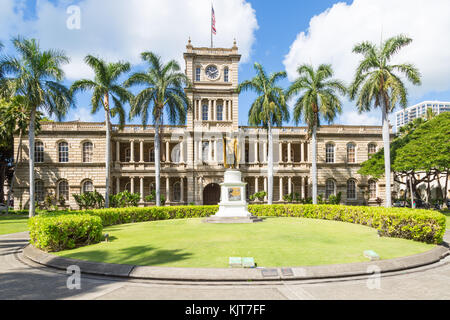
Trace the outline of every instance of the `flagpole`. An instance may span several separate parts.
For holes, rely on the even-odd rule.
[[[213,25],[212,27],[213,19],[212,13],[213,9],[213,5],[211,1],[211,17],[210,21],[211,25],[210,27],[211,37],[211,50],[213,47],[213,33],[212,29]]]

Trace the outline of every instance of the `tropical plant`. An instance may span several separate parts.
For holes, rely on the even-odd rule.
[[[156,202],[156,190],[152,190],[150,194],[151,195],[149,195],[145,197],[145,201],[150,202]],[[160,201],[161,205],[164,205],[166,201],[164,195],[160,195]]]
[[[315,71],[313,66],[304,64],[297,69],[298,77],[287,90],[285,98],[289,99],[294,96],[301,94],[299,98],[295,102],[293,114],[295,123],[298,124],[301,119],[308,125],[308,134],[311,138],[312,152],[312,194],[313,204],[318,204],[317,185],[317,130],[320,125],[322,118],[331,124],[336,116],[342,112],[342,104],[337,93],[346,94],[346,86],[339,80],[335,79],[331,79],[333,72],[331,65],[322,64]]]
[[[135,85],[142,85],[146,87],[136,95],[131,104],[130,119],[140,116],[143,126],[146,127],[150,116],[153,120],[155,128],[155,145],[154,149],[155,155],[155,172],[156,206],[161,206],[160,187],[160,137],[164,111],[167,110],[168,118],[170,123],[184,124],[186,120],[186,114],[191,105],[189,100],[184,91],[184,85],[190,86],[190,82],[186,75],[182,72],[178,63],[174,60],[169,61],[167,64],[163,64],[160,57],[152,52],[145,52],[141,54],[141,59],[149,64],[148,72],[141,72],[135,73],[123,84],[127,87]]]
[[[385,172],[384,176],[386,181],[385,196],[385,206],[390,208],[392,204],[391,197],[391,185],[390,180],[391,174],[390,151],[390,140],[389,115],[395,108],[397,104],[405,108],[407,105],[407,91],[404,84],[396,72],[403,74],[411,82],[415,85],[420,85],[421,83],[419,70],[411,64],[388,64],[393,56],[402,48],[412,42],[412,39],[403,35],[399,35],[388,39],[377,48],[375,45],[367,41],[357,44],[352,51],[355,53],[362,54],[364,57],[357,67],[354,79],[349,88],[349,95],[352,100],[357,100],[356,102],[359,113],[370,111],[374,107],[380,107],[382,112],[382,121],[383,129],[382,133],[384,146]]]
[[[280,87],[276,85],[276,81],[286,78],[286,72],[277,72],[267,75],[264,69],[258,62],[254,64],[257,75],[250,80],[245,81],[240,84],[237,89],[238,93],[249,90],[256,92],[258,96],[252,105],[249,111],[249,125],[262,126],[267,129],[268,141],[268,170],[267,174],[268,180],[268,204],[272,204],[273,200],[273,145],[272,126],[282,126],[283,121],[289,121],[290,117],[284,94],[284,90]]]
[[[91,103],[92,107],[91,113],[94,114],[99,111],[101,105],[105,113],[106,147],[105,156],[106,170],[105,207],[109,208],[111,153],[111,117],[119,116],[119,126],[122,127],[125,125],[125,111],[123,105],[132,99],[132,94],[118,83],[120,76],[130,71],[131,65],[127,62],[108,63],[101,59],[88,54],[84,60],[87,65],[92,68],[95,74],[94,80],[85,79],[74,82],[71,87],[71,93],[82,92],[88,90],[92,91]]]
[[[138,193],[131,193],[127,190],[124,191],[119,193],[115,195],[110,195],[110,207],[118,208],[131,207],[136,207],[138,204],[140,200],[140,194]]]
[[[11,76],[3,79],[0,85],[0,96],[6,99],[10,99],[15,96],[19,96],[26,97],[25,108],[30,111],[29,131],[28,129],[29,141],[29,150],[33,151],[35,147],[35,133],[36,115],[39,110],[45,110],[49,116],[56,115],[59,121],[63,118],[72,104],[72,97],[70,92],[61,82],[64,78],[64,73],[61,66],[69,62],[69,59],[64,52],[57,50],[50,50],[42,51],[37,40],[33,39],[25,39],[21,37],[17,37],[12,41],[15,48],[19,52],[19,57],[6,57],[1,59],[0,64],[0,70],[4,73]],[[34,152],[29,152],[29,173],[30,177],[29,182],[30,189],[29,212],[30,217],[34,216],[35,212],[35,188],[34,165]]]
[[[105,200],[102,194],[101,194],[95,190],[92,192],[87,192],[80,194],[74,194],[72,195],[77,203],[77,204],[81,210],[86,209],[97,209],[104,208]]]

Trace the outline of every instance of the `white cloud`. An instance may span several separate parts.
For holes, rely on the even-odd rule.
[[[91,76],[90,69],[84,64],[83,59],[87,54],[94,54],[111,61],[125,60],[135,64],[140,63],[140,53],[144,51],[155,51],[165,59],[176,59],[184,66],[183,54],[189,36],[194,46],[210,46],[210,26],[211,4],[210,0],[171,0],[167,1],[151,0],[111,0],[107,1],[81,0],[76,3],[81,9],[81,30],[71,30],[67,28],[67,9],[75,1],[62,0],[55,4],[47,0],[37,1],[36,19],[24,19],[18,10],[13,10],[13,0],[2,0],[2,10],[0,14],[0,25],[11,37],[19,32],[28,37],[32,36],[40,39],[42,47],[63,49],[72,59],[71,64],[65,67],[66,74],[69,79]],[[217,0],[214,4],[216,19],[217,36],[215,36],[215,46],[231,47],[235,37],[244,61],[249,61],[252,46],[255,40],[255,32],[258,28],[255,12],[251,5],[244,0]],[[2,19],[3,15],[9,19]]]
[[[75,109],[70,110],[72,111],[69,111],[73,114],[68,116],[70,116],[70,119],[72,119],[75,121],[88,122],[92,122],[96,121],[94,117],[95,116],[91,114],[91,112],[90,108],[84,107],[79,107]]]
[[[364,113],[360,114],[356,111],[351,111],[344,113],[340,118],[339,124],[349,125],[374,125],[378,126],[381,125],[381,117],[376,115],[372,115],[369,113]]]
[[[402,33],[412,37],[414,42],[401,50],[393,62],[409,62],[415,64],[422,74],[422,87],[408,85],[411,100],[416,99],[427,93],[450,90],[450,20],[448,16],[450,9],[450,0],[434,0],[430,1],[418,0],[355,0],[352,4],[338,3],[331,8],[312,18],[307,32],[300,32],[291,46],[289,53],[285,56],[284,63],[290,80],[295,79],[297,66],[306,62],[316,66],[322,63],[332,63],[336,77],[350,83],[361,56],[353,53],[352,49],[356,43],[366,40],[379,44],[382,35],[383,39]]]

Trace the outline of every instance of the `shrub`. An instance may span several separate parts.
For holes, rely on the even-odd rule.
[[[126,190],[122,192],[121,192],[116,195],[110,195],[110,206],[116,208],[133,207],[137,206],[140,200],[140,194],[138,193],[131,193],[127,190]]]
[[[32,218],[28,221],[30,233],[30,243],[36,247],[49,252],[55,252],[67,249],[72,249],[81,246],[92,244],[100,241],[102,237],[102,223],[101,218],[87,214],[43,214]]]
[[[393,208],[333,205],[274,205],[270,206],[262,205],[249,205],[249,211],[255,215],[260,216],[271,216],[300,217],[322,219],[339,221],[365,225],[378,229],[380,234],[384,236],[409,239],[429,243],[433,243],[438,244],[442,243],[444,234],[446,229],[446,218],[441,214],[428,210],[401,208]]]
[[[87,192],[79,195],[77,194],[73,194],[74,198],[81,210],[85,209],[102,208],[104,207],[104,203],[105,201],[104,197],[100,193],[95,190],[94,192]]]

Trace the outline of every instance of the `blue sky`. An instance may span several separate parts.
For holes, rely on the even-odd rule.
[[[287,70],[289,78],[279,83],[286,88],[295,77],[295,69],[299,64],[310,63],[316,66],[321,63],[331,63],[336,72],[336,77],[349,84],[359,57],[351,53],[351,47],[359,41],[368,40],[377,43],[381,37],[386,38],[403,32],[414,39],[413,44],[398,55],[399,62],[414,62],[423,75],[423,85],[419,88],[408,86],[410,106],[424,100],[450,101],[450,93],[450,19],[446,16],[450,9],[450,0],[436,0],[432,2],[420,0],[377,0],[333,1],[329,0],[309,1],[289,0],[279,1],[243,0],[214,0],[218,32],[214,42],[219,46],[230,47],[235,37],[243,57],[239,72],[240,81],[254,77],[253,62],[260,62],[268,72]],[[87,54],[99,55],[108,60],[126,60],[135,64],[135,70],[141,70],[139,52],[151,50],[160,54],[164,60],[177,59],[183,65],[182,56],[188,37],[192,37],[193,46],[205,46],[209,44],[209,26],[210,0],[175,0],[167,1],[145,0],[110,0],[106,2],[95,0],[0,0],[2,4],[0,15],[0,40],[4,42],[7,54],[14,54],[7,40],[19,33],[26,37],[35,37],[39,39],[43,48],[63,48],[73,60],[66,70],[67,78],[66,83],[70,85],[74,79],[91,77],[81,59]],[[334,122],[345,124],[381,124],[381,116],[377,110],[358,116],[353,103],[343,97],[344,113]],[[104,114],[90,115],[89,94],[78,95],[77,109],[71,111],[65,120],[104,121]],[[81,11],[81,29],[71,31],[65,26],[69,15],[66,10],[72,5],[78,5]],[[255,96],[251,93],[243,93],[240,97],[240,125],[247,125],[247,112]]]

